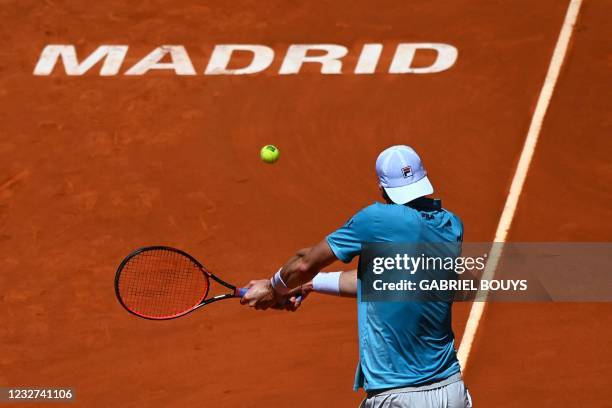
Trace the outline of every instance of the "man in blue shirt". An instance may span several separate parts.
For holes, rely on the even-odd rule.
[[[381,153],[376,162],[376,170],[385,204],[375,203],[359,211],[344,225],[313,247],[301,250],[292,258],[269,280],[252,281],[242,303],[258,309],[289,307],[295,309],[301,302],[300,294],[304,296],[311,291],[357,298],[360,352],[354,388],[363,387],[369,394],[361,407],[415,407],[438,408],[471,407],[470,397],[463,383],[454,346],[454,337],[451,326],[451,301],[382,301],[370,302],[362,301],[362,283],[356,271],[317,273],[323,268],[337,259],[347,263],[360,254],[365,243],[456,243],[463,239],[463,225],[456,215],[441,208],[440,202],[426,197],[434,192],[418,154],[411,147],[399,145],[388,148]]]

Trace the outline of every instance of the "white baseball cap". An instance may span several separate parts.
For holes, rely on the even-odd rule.
[[[404,145],[397,145],[388,148],[379,154],[376,163],[376,172],[380,183],[391,200],[397,204],[404,204],[420,197],[432,194],[434,190],[432,185],[427,177],[427,174],[418,155],[411,147]]]

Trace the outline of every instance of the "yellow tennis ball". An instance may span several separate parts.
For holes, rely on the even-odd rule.
[[[260,156],[263,162],[271,164],[274,163],[279,159],[280,153],[279,149],[273,145],[267,145],[263,147],[262,148],[260,152]]]

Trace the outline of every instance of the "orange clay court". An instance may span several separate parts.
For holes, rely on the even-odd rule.
[[[408,143],[419,151],[443,205],[463,218],[466,242],[490,242],[496,238],[529,133],[537,140],[503,238],[509,242],[612,242],[612,83],[611,0],[474,1],[470,0],[381,2],[185,1],[100,2],[4,0],[0,12],[3,43],[0,58],[0,302],[0,387],[74,387],[78,407],[357,407],[365,393],[351,391],[358,348],[355,301],[312,295],[296,313],[253,311],[230,299],[180,319],[157,323],[136,318],[122,311],[113,294],[113,276],[118,263],[132,249],[147,245],[171,245],[191,253],[215,273],[238,285],[269,276],[297,249],[321,240],[359,209],[379,199],[374,170],[375,157],[386,146]],[[477,407],[612,407],[612,303],[567,303],[486,303],[467,345],[464,340],[472,303],[454,304],[453,323],[465,380]],[[61,61],[46,75],[33,74],[46,45],[73,45],[80,63],[102,45],[129,45],[118,73],[101,76],[101,61],[77,75],[69,75]],[[217,44],[259,44],[275,51],[268,68],[247,75],[203,75]],[[453,65],[437,73],[389,73],[395,49],[401,43],[439,43],[452,45],[458,52]],[[321,64],[307,61],[297,74],[280,74],[285,52],[293,44],[336,44],[348,48],[339,74],[321,74]],[[174,69],[155,69],[138,76],[124,74],[153,50],[165,44],[183,45],[196,74],[178,75]],[[354,73],[364,44],[382,44],[379,61],[371,74]],[[283,155],[273,166],[261,162],[258,150],[268,143],[279,147]],[[432,50],[415,53],[412,67],[430,67],[437,55]],[[541,95],[556,66],[558,74],[549,89],[551,96],[542,106]],[[227,68],[248,65],[249,54],[238,53]],[[539,114],[542,128],[533,128]],[[330,270],[347,268],[338,262]]]

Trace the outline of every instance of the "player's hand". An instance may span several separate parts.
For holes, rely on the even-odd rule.
[[[266,279],[261,280],[255,280],[251,281],[245,287],[249,289],[245,295],[240,299],[241,304],[245,304],[258,310],[265,310],[283,301],[285,297],[277,295],[272,286],[270,280]]]
[[[312,292],[312,283],[310,282],[293,289],[285,296],[283,300],[276,304],[271,307],[279,310],[284,310],[293,312],[297,310],[301,305],[310,292]]]

